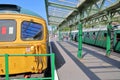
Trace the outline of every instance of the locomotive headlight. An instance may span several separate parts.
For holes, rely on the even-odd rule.
[[[30,50],[33,51],[35,47],[33,45],[32,47],[31,45]]]
[[[33,54],[35,50],[35,46],[31,46],[30,49],[30,50]]]

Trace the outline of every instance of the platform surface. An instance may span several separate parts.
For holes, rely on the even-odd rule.
[[[59,80],[120,80],[120,54],[117,54],[113,52],[111,56],[110,57],[106,57],[105,54],[105,50],[103,49],[98,48],[84,44],[83,45],[83,54],[82,52],[83,57],[84,58],[80,59],[77,57],[77,53],[78,47],[77,49],[78,43],[67,41],[57,41],[54,39],[51,40],[51,41],[53,52],[55,53],[56,63],[57,75],[58,73]]]

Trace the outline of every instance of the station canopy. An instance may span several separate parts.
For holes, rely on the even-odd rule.
[[[60,26],[64,22],[70,19],[67,17],[73,16],[78,14],[74,14],[77,12],[77,13],[81,11],[82,10],[84,10],[84,18],[85,16],[88,17],[99,12],[100,11],[105,10],[107,8],[112,7],[110,6],[120,2],[120,0],[45,0],[46,8],[48,23],[48,25],[56,26]]]

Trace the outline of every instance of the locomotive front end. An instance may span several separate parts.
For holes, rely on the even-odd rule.
[[[47,54],[48,52],[47,48],[48,38],[47,39],[48,34],[46,24],[44,19],[37,17],[24,14],[17,14],[13,13],[11,14],[5,13],[3,14],[4,13],[0,14],[0,54],[7,54],[9,55],[14,54],[18,55],[23,54]],[[9,56],[9,74],[13,74],[26,73],[30,72],[31,73],[40,73],[44,71],[47,67],[47,57],[45,56]],[[0,75],[5,75],[5,61],[3,56],[0,56]]]

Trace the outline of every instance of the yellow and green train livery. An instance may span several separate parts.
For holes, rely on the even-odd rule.
[[[0,54],[47,54],[48,52],[48,32],[45,20],[37,14],[31,11],[27,10],[15,5],[6,4],[2,5],[1,3],[0,8]],[[45,56],[41,57],[29,56],[21,56],[17,57],[15,56],[11,56],[13,57],[9,57],[9,74],[17,74],[22,73],[31,72],[35,73],[44,71],[47,67],[47,57]],[[0,55],[0,75],[5,75],[5,62],[4,57],[1,57]]]

